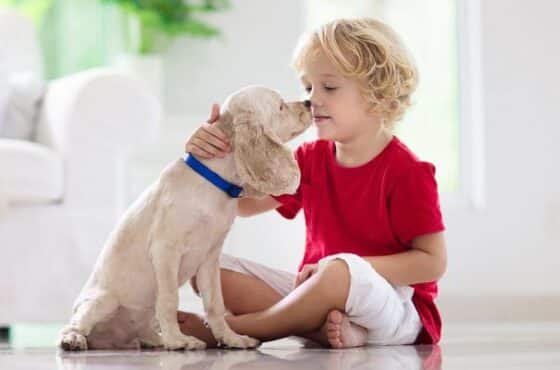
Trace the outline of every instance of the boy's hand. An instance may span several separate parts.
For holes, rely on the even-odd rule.
[[[187,141],[185,145],[185,152],[189,152],[205,159],[211,159],[217,156],[220,157],[224,157],[231,149],[228,139],[223,131],[213,125],[219,118],[219,104],[213,104],[211,114],[207,122],[202,124],[201,127],[196,130]]]
[[[295,289],[296,288],[313,275],[318,271],[318,264],[306,264],[298,274],[295,281],[294,288]]]

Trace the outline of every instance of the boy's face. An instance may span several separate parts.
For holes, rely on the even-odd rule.
[[[311,110],[313,118],[313,123],[316,128],[319,139],[343,142],[351,141],[365,131],[371,131],[372,125],[379,120],[375,114],[369,111],[369,106],[366,101],[361,95],[359,81],[344,77],[328,59],[323,53],[319,53],[304,64],[300,77],[308,98],[311,102]]]

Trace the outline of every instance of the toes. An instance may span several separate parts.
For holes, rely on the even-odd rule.
[[[342,344],[340,336],[340,331],[336,330],[332,330],[334,331],[329,331],[327,334],[327,339],[332,348],[339,348],[343,345]]]
[[[328,340],[328,341],[332,348],[340,348],[342,347],[342,343],[340,339],[337,337],[332,337],[334,338],[329,337]]]
[[[341,342],[340,339],[341,338],[335,337],[328,337],[328,342],[332,345],[330,346],[334,346],[336,344]]]
[[[334,331],[332,332],[328,332],[327,335],[328,339],[331,340],[339,340],[340,338],[340,332]]]
[[[328,313],[328,322],[339,325],[342,323],[344,315],[343,317],[343,315],[340,311],[334,310]]]
[[[334,332],[340,332],[340,325],[332,324],[328,326],[327,327],[327,333]]]
[[[327,332],[340,332],[342,327],[341,326],[340,324],[332,323],[328,323],[327,326]]]

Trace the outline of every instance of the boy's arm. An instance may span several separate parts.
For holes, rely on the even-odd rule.
[[[374,257],[364,257],[373,267],[377,272],[393,285],[398,286],[408,285],[439,280],[443,275],[446,269],[447,261],[446,245],[443,231],[415,237],[412,241],[412,249],[405,252],[391,255]]]
[[[263,198],[259,199],[251,198],[241,198],[238,203],[238,216],[244,217],[248,217],[274,209],[275,209],[282,204],[272,197],[268,195]]]

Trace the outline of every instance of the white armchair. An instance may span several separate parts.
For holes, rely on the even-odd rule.
[[[49,83],[40,114],[37,142],[29,142],[0,138],[0,203],[5,205],[0,207],[0,325],[21,322],[64,321],[68,319],[73,301],[90,272],[106,238],[124,207],[123,176],[126,155],[131,148],[146,142],[156,134],[161,112],[158,100],[137,81],[109,69],[97,69],[62,78]],[[12,11],[0,9],[0,74],[30,70],[41,76],[39,51],[33,26],[24,18]]]

